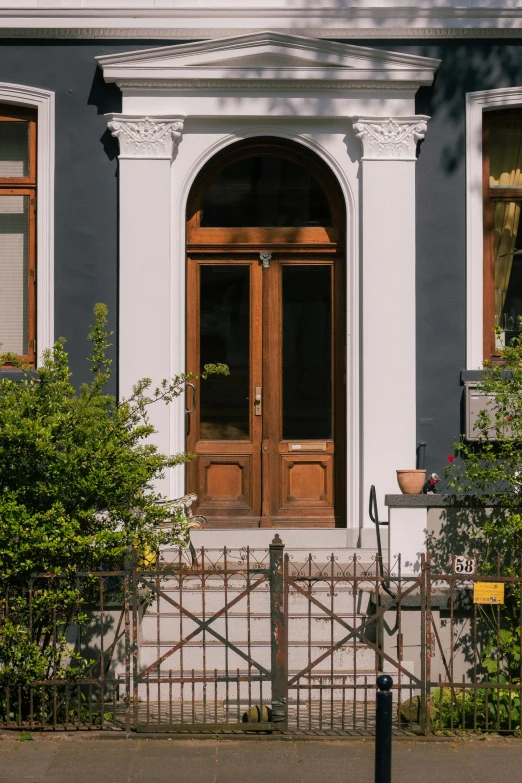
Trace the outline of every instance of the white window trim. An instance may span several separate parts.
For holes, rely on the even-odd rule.
[[[36,220],[37,282],[36,305],[37,310],[36,327],[36,350],[37,364],[41,360],[42,352],[46,349],[51,348],[54,342],[54,180],[55,158],[55,113],[54,92],[23,85],[0,83],[0,103],[32,108],[37,110],[37,207]]]
[[[483,360],[483,204],[482,181],[482,138],[483,112],[490,110],[522,106],[522,86],[468,93],[466,97],[466,177],[467,201],[467,306],[466,366],[469,370],[481,369]]]

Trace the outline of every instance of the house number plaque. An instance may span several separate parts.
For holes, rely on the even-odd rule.
[[[464,556],[456,556],[454,562],[454,573],[459,575],[470,576],[475,574],[475,559]]]

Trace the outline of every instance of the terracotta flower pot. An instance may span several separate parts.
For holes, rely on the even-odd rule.
[[[425,483],[426,477],[426,469],[411,469],[409,470],[397,470],[397,478],[400,489],[403,494],[420,494]]]

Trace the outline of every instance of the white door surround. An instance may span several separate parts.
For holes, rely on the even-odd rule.
[[[269,32],[99,57],[105,80],[116,82],[123,92],[123,114],[109,117],[109,126],[120,142],[120,280],[119,365],[120,391],[124,396],[139,377],[151,377],[155,383],[185,368],[185,238],[187,197],[198,171],[216,152],[241,139],[267,135],[290,139],[316,152],[336,175],[345,199],[347,228],[347,357],[347,527],[367,524],[366,506],[370,483],[376,484],[381,504],[385,493],[396,491],[395,469],[415,466],[416,429],[415,380],[415,175],[416,144],[425,134],[427,117],[415,116],[414,99],[418,86],[430,84],[440,61],[425,58]],[[154,411],[158,447],[171,454],[185,449],[184,403],[179,399],[172,407]],[[184,469],[176,468],[165,480],[161,490],[172,497],[184,494]]]

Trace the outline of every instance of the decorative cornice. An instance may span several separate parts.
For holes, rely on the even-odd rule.
[[[295,1],[290,8],[286,1],[266,3],[252,2],[247,5],[240,2],[223,4],[219,2],[179,3],[173,0],[168,8],[169,0],[161,0],[161,7],[151,7],[151,0],[133,0],[126,5],[120,0],[116,6],[114,0],[45,0],[23,0],[25,7],[19,7],[20,0],[0,0],[0,18],[30,19],[36,17],[56,19],[126,19],[131,18],[158,19],[219,19],[224,18],[243,19],[276,18],[301,20],[304,13],[315,19],[363,20],[367,26],[376,21],[399,19],[418,23],[425,18],[440,24],[444,20],[489,20],[493,22],[505,19],[522,19],[522,10],[520,6],[506,7],[508,3],[490,1],[490,8],[484,4],[479,6],[473,1],[452,0],[443,4],[424,3],[388,2],[379,6],[372,0],[319,2]]]
[[[184,117],[147,117],[118,114],[111,114],[108,126],[113,136],[119,139],[120,151],[119,159],[172,159],[176,147],[182,135]]]
[[[10,21],[0,14],[0,38],[26,38],[89,40],[94,39],[121,39],[166,40],[171,41],[211,39],[224,36],[258,32],[260,27],[195,27],[173,26],[166,18],[164,26],[138,26],[130,27],[109,25],[101,28],[97,18],[98,26],[70,26],[70,20],[63,26],[58,25],[58,18],[54,27],[24,26],[10,26],[2,27],[2,23]],[[304,36],[315,37],[319,39],[377,40],[384,39],[424,40],[485,39],[522,39],[522,25],[516,20],[517,27],[462,27],[458,26],[452,27],[377,27],[370,24],[363,27],[350,27],[346,26],[332,27],[298,27],[293,19],[292,30]],[[288,31],[288,27],[271,26],[272,30],[283,33]]]
[[[363,149],[363,160],[415,160],[417,142],[423,139],[427,129],[427,121],[430,117],[423,115],[395,118],[387,117],[353,117],[353,126],[356,136],[360,139]]]
[[[121,90],[130,89],[136,90],[152,89],[157,90],[174,88],[178,89],[217,90],[215,89],[232,90],[244,89],[264,91],[282,90],[282,80],[266,79],[202,79],[195,78],[191,80],[181,79],[152,79],[118,79],[117,83]],[[416,91],[423,83],[415,81],[392,81],[384,80],[372,81],[366,80],[344,81],[320,79],[310,79],[306,80],[294,79],[289,79],[284,82],[284,91],[335,90],[373,90],[380,89],[406,91]]]

